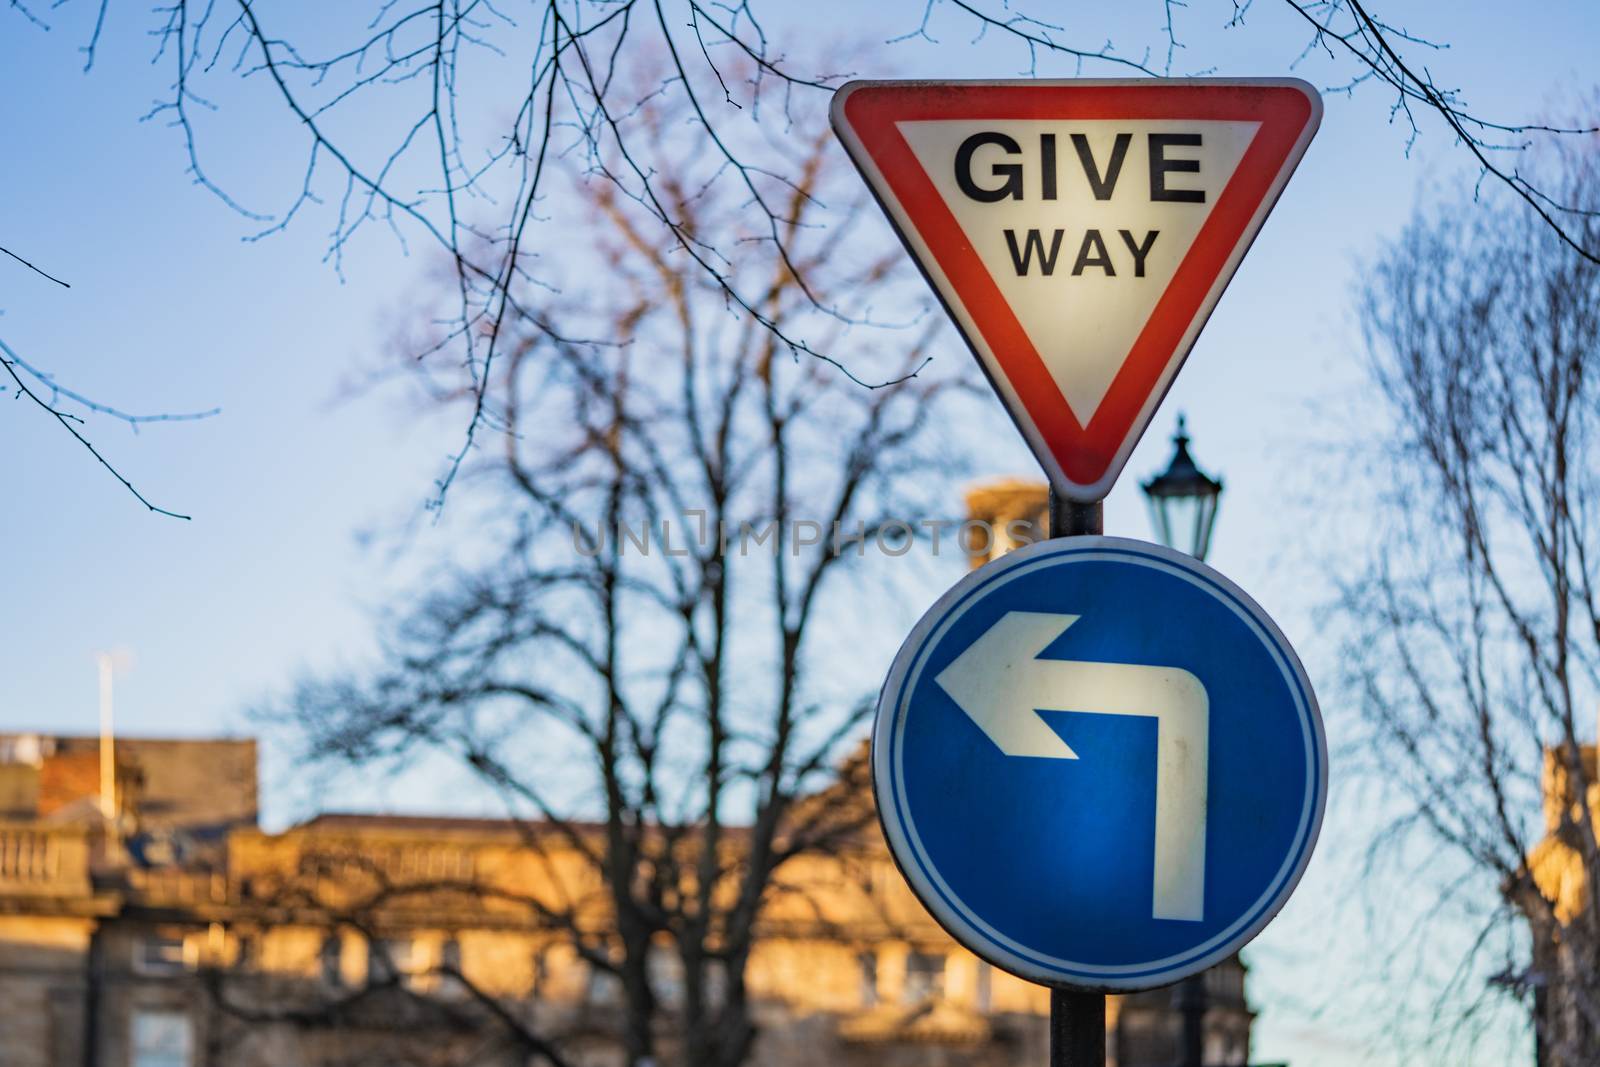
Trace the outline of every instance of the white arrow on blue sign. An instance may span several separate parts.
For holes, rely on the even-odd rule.
[[[881,695],[873,741],[873,776],[879,811],[892,852],[920,899],[957,940],[999,967],[1041,983],[1086,989],[1131,990],[1167,985],[1227,957],[1259,932],[1292,894],[1316,842],[1326,797],[1327,753],[1315,696],[1295,653],[1262,609],[1227,579],[1189,556],[1143,542],[1101,536],[1051,540],[1016,551],[966,576],[924,616],[899,652]]]

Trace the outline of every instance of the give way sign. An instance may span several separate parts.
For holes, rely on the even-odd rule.
[[[832,104],[832,124],[908,248],[963,334],[1058,491],[1075,500],[1096,501],[1108,492],[1319,124],[1322,104],[1314,88],[1299,80],[852,81],[839,89]]]

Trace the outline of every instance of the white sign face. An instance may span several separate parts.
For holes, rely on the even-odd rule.
[[[1111,485],[1315,129],[1321,106],[1310,86],[1291,81],[1230,82],[1149,82],[853,83],[839,90],[834,105],[835,127],[1057,486],[1075,499],[1099,499]]]
[[[1246,122],[1099,122],[919,122],[897,124],[1080,422],[1088,425],[1260,126]]]

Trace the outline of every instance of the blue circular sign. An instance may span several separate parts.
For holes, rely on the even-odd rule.
[[[1155,545],[1118,538],[1074,536],[1024,547],[966,576],[926,613],[898,653],[881,695],[873,737],[873,784],[890,849],[918,897],[957,940],[1002,969],[1045,984],[1097,990],[1136,990],[1169,984],[1219,962],[1254,937],[1283,906],[1306,867],[1320,828],[1327,787],[1327,747],[1313,690],[1293,649],[1261,608],[1229,580],[1190,557]]]

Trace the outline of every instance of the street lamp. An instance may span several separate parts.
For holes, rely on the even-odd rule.
[[[1206,556],[1223,484],[1200,470],[1189,453],[1185,417],[1180,413],[1174,438],[1174,452],[1166,470],[1141,484],[1147,499],[1158,538],[1167,547],[1182,550],[1201,560]],[[1204,1059],[1204,1021],[1209,1005],[1209,992],[1206,987],[1206,971],[1185,979],[1178,987],[1175,1004],[1183,1020],[1179,1052],[1181,1067],[1202,1067]]]
[[[1200,470],[1189,453],[1185,417],[1180,413],[1174,438],[1174,453],[1166,470],[1141,485],[1149,503],[1157,536],[1164,545],[1187,552],[1202,561],[1207,554],[1218,501],[1224,486],[1220,479],[1214,479]]]

